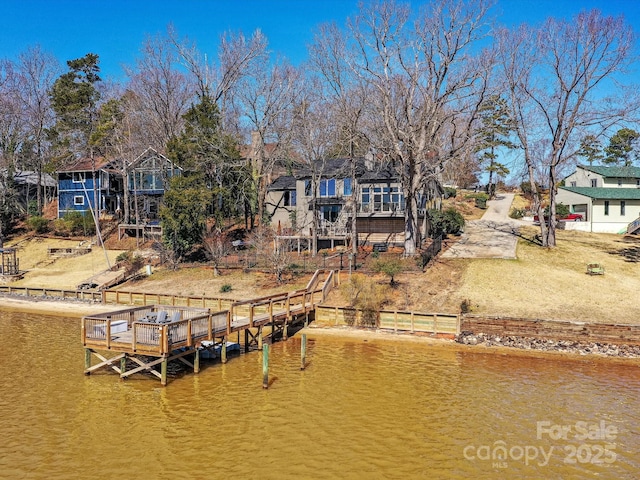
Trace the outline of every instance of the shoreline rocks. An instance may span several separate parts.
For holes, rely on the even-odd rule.
[[[589,342],[566,340],[558,340],[529,337],[509,336],[493,335],[489,334],[464,331],[455,337],[455,342],[466,345],[482,345],[488,347],[495,346],[515,348],[524,350],[553,351],[583,355],[595,355],[612,357],[633,358],[640,358],[640,345],[616,344],[601,342]]]

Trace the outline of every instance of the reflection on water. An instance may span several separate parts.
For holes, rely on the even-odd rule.
[[[297,338],[272,346],[270,359],[272,386],[267,392],[261,388],[261,356],[257,352],[231,359],[228,364],[207,363],[201,374],[174,379],[163,389],[157,380],[135,375],[124,382],[107,372],[84,377],[78,320],[0,311],[0,473],[1,478],[200,478],[525,478],[637,478],[640,473],[640,400],[640,370],[638,366],[609,362],[582,362],[550,358],[511,357],[440,348],[425,344],[317,337],[308,341],[308,370],[299,371],[300,344]],[[576,440],[576,423],[591,431],[591,438]],[[500,453],[499,446],[506,448],[506,458],[486,459],[486,453]],[[571,429],[566,438],[551,438],[563,425]],[[594,429],[602,425],[610,430],[606,439]],[[542,453],[551,452],[546,464]]]

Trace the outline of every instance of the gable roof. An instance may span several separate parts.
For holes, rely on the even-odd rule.
[[[608,178],[640,178],[640,167],[630,166],[586,166],[578,165],[578,167]]]
[[[558,187],[560,189],[595,199],[612,200],[640,200],[640,189],[634,188],[609,188],[587,187],[565,187]]]
[[[95,170],[97,171],[107,166],[109,162],[103,157],[96,157],[92,160],[91,158],[83,158],[72,164],[68,166],[60,168],[58,171],[61,172],[86,172]]]

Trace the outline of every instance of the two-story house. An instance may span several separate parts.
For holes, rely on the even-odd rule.
[[[168,179],[181,173],[181,169],[163,155],[152,148],[148,148],[132,162],[120,159],[108,160],[101,158],[81,160],[73,165],[59,171],[58,178],[58,216],[63,217],[67,212],[76,211],[84,213],[92,210],[99,214],[121,215],[124,208],[124,202],[128,201],[131,223],[145,223],[156,220],[160,204],[165,191]]]
[[[582,215],[585,221],[569,226],[567,223],[567,228],[604,233],[626,233],[630,224],[640,217],[640,168],[631,166],[582,166],[578,165],[575,172],[564,179],[564,186],[558,188],[556,200],[568,206],[571,213],[578,213]]]
[[[346,245],[351,238],[352,217],[356,215],[356,226],[359,245],[385,244],[399,246],[404,245],[405,211],[405,199],[401,184],[392,168],[375,168],[366,158],[357,158],[352,173],[350,159],[339,158],[323,161],[321,173],[302,168],[296,175],[279,177],[269,186],[267,198],[267,211],[270,216],[272,226],[278,230],[280,235],[287,238],[308,241],[313,234],[315,214],[317,229],[318,249],[331,248],[337,245]],[[426,209],[441,207],[442,190],[436,181],[422,193],[419,212],[421,220],[425,219]]]

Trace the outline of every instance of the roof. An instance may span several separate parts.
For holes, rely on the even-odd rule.
[[[321,173],[324,178],[347,178],[351,176],[350,169],[351,158],[340,157],[340,158],[327,159],[323,161],[318,161],[318,166],[317,173]],[[356,163],[356,177],[360,177],[365,172],[364,162],[364,158],[359,157],[354,159]],[[313,174],[312,170],[308,166],[304,166],[298,171],[297,178],[310,178]]]
[[[296,190],[296,178],[292,176],[285,175],[277,178],[268,186],[268,191],[279,190]]]
[[[109,162],[103,157],[95,157],[94,159],[88,158],[84,158],[79,160],[75,163],[65,167],[59,169],[58,172],[84,172],[88,171],[99,170],[106,166]]]
[[[640,200],[640,189],[632,188],[609,188],[587,187],[558,187],[563,190],[595,199],[612,200]]]
[[[22,185],[26,184],[33,185],[38,185],[38,176],[37,172],[29,171],[19,171],[14,174],[14,180],[17,184]],[[56,187],[57,183],[52,176],[46,173],[41,174],[40,182],[41,186],[52,187]]]
[[[640,167],[630,166],[585,166],[579,165],[578,167],[583,169],[589,171],[593,172],[604,177],[623,178],[640,178]]]

